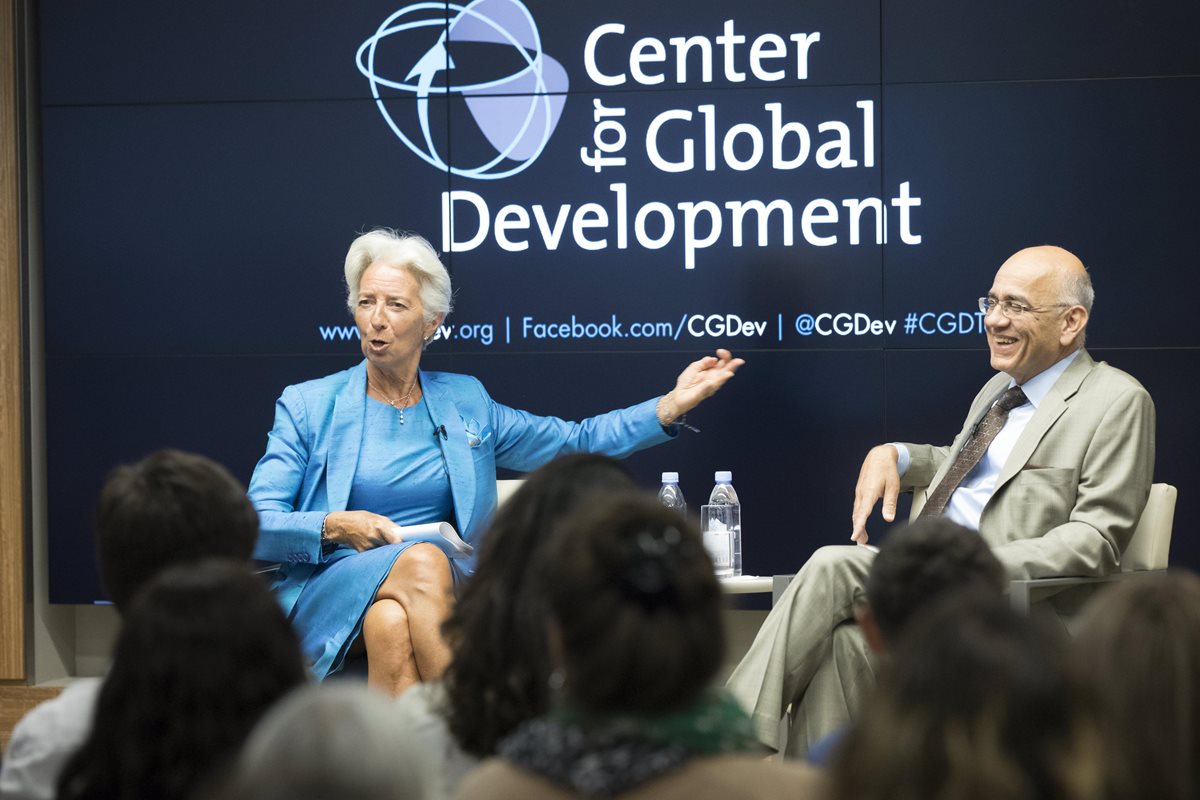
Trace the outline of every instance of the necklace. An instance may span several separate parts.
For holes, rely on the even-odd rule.
[[[390,398],[375,384],[371,380],[368,375],[368,383],[383,399],[383,400],[399,412],[399,421],[401,425],[405,425],[405,409],[404,405],[409,399],[415,390],[417,383],[417,377],[415,376],[408,392],[402,397],[396,400]]]

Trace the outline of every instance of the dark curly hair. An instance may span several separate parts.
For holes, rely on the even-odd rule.
[[[905,627],[877,689],[835,757],[830,770],[832,797],[862,800],[1099,800],[1101,749],[1096,727],[1094,697],[1069,659],[1061,632],[1011,611],[1007,600],[989,589],[977,586],[944,594]]]
[[[675,711],[695,701],[719,669],[724,652],[720,586],[697,528],[676,511],[662,507],[652,496],[638,493],[595,508],[584,509],[563,523],[562,532],[554,537],[540,571],[561,648],[568,698],[582,708],[597,713],[655,714]]]
[[[58,783],[59,800],[95,800],[115,798],[154,798],[158,800],[184,800],[230,763],[259,717],[274,703],[308,678],[296,635],[266,585],[242,564],[209,560],[194,565],[170,568],[155,578],[132,601],[116,648],[112,667],[100,690],[89,737],[64,767]]]
[[[884,541],[871,567],[866,584],[867,601],[886,643],[890,645],[896,641],[905,625],[922,609],[947,592],[978,586],[998,597],[1007,589],[1007,577],[1002,565],[979,534],[944,517],[926,517],[889,535]]]
[[[562,457],[530,474],[521,488],[499,509],[482,544],[476,569],[442,630],[454,654],[443,678],[447,698],[441,711],[452,734],[464,751],[480,756],[494,754],[497,743],[521,723],[549,710],[548,677],[552,669],[547,644],[545,599],[534,577],[554,527],[570,512],[607,494],[633,490],[634,484],[624,467],[609,457],[592,454],[575,454]]]

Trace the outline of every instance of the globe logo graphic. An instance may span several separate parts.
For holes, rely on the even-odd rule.
[[[540,35],[532,15],[520,0],[476,0],[465,5],[437,2],[416,2],[391,14],[357,50],[357,69],[368,79],[377,108],[396,137],[427,164],[457,176],[483,180],[505,179],[528,168],[545,148],[561,116],[569,83],[565,67],[542,51]],[[459,97],[482,138],[481,146],[455,148],[455,160],[461,162],[460,149],[476,159],[471,163],[451,163],[443,151],[448,150],[447,137],[437,134],[437,123],[445,124],[445,101]],[[500,74],[479,75],[481,66],[451,54],[477,54],[482,46],[503,47]],[[443,29],[434,44],[426,49],[431,33],[420,29]],[[494,68],[497,58],[485,63],[484,69]]]

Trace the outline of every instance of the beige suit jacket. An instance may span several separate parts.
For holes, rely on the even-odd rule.
[[[1115,571],[1146,503],[1153,475],[1155,447],[1155,410],[1149,394],[1133,377],[1102,362],[1096,363],[1085,350],[1080,352],[1047,394],[1016,443],[999,476],[995,491],[983,511],[979,530],[1008,571],[1010,579],[1068,576],[1099,576]],[[912,460],[902,480],[902,489],[914,491],[914,513],[925,502],[931,489],[943,478],[971,431],[1011,382],[1008,375],[998,372],[977,395],[961,431],[949,447],[907,444]]]

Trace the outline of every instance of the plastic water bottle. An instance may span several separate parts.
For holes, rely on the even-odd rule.
[[[705,544],[713,558],[718,576],[742,576],[741,530],[740,503],[732,482],[732,473],[728,471],[716,471],[715,476],[716,483],[710,495],[702,521]]]
[[[686,516],[686,502],[679,486],[679,477],[677,472],[662,472],[662,485],[658,493],[658,500],[664,506],[678,511]]]

